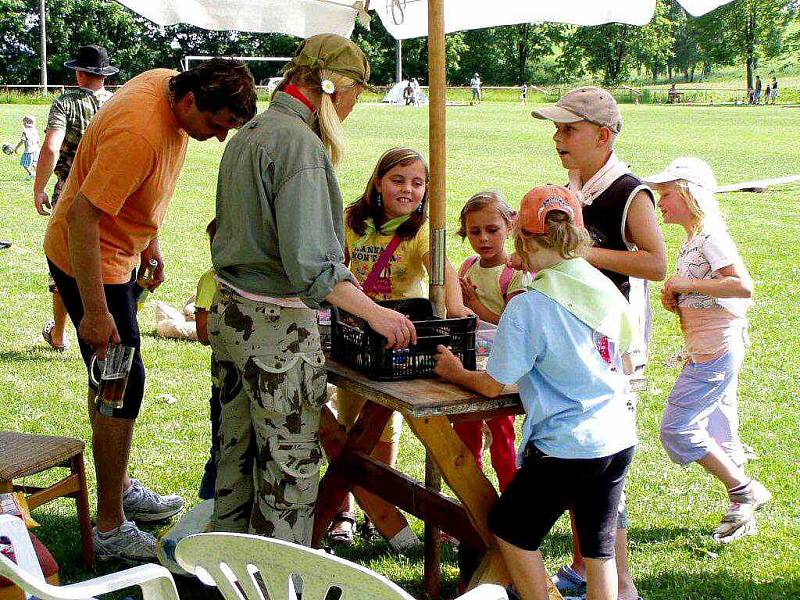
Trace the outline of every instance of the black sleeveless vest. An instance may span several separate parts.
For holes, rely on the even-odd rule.
[[[627,251],[628,247],[623,239],[624,219],[631,196],[636,188],[642,186],[643,182],[632,174],[625,174],[617,179],[588,206],[583,207],[584,224],[590,234],[595,247],[619,251]],[[613,282],[625,297],[629,298],[630,286],[629,276],[611,271],[600,269],[604,274]],[[655,202],[650,191],[651,200]]]

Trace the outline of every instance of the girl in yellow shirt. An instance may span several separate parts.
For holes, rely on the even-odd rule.
[[[424,282],[431,265],[427,211],[429,173],[427,163],[417,151],[406,148],[394,148],[385,152],[378,161],[363,195],[345,209],[345,262],[361,284],[365,293],[376,301],[423,297],[427,296]],[[378,530],[395,549],[405,549],[419,544],[419,540],[409,527],[405,517],[394,507],[375,497],[370,497],[368,505],[362,507],[367,514],[382,517],[374,522]],[[394,413],[373,453],[374,457],[390,465],[396,462],[402,419],[399,413]],[[332,541],[346,543],[352,542],[355,519],[353,512],[353,497],[349,495],[333,523],[329,536]],[[473,314],[463,303],[455,269],[447,262],[445,271],[447,295],[446,305],[448,317],[461,317]],[[339,420],[348,429],[354,424],[366,398],[339,389],[337,396]]]

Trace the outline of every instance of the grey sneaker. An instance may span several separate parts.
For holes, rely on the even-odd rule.
[[[145,522],[152,522],[164,520],[180,512],[184,505],[184,500],[178,495],[161,496],[145,487],[137,480],[132,479],[130,488],[123,495],[123,508],[127,518],[134,521]]]
[[[117,561],[129,563],[144,562],[152,562],[156,560],[156,538],[148,532],[139,530],[132,521],[124,521],[120,527],[111,535],[107,537],[100,535],[96,527],[93,530],[93,536],[95,557],[101,561]]]

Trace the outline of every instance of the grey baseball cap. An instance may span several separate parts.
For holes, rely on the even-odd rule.
[[[602,127],[606,127],[616,134],[620,133],[622,128],[622,120],[617,103],[611,94],[606,89],[590,86],[586,86],[571,91],[562,96],[554,106],[534,111],[530,114],[535,118],[552,121],[558,123],[570,123],[582,121],[587,121]]]

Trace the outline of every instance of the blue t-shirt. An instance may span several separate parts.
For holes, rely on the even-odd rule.
[[[551,456],[569,459],[599,458],[612,455],[638,443],[633,415],[626,407],[627,382],[622,372],[620,356],[608,338],[593,330],[556,302],[535,289],[512,298],[502,315],[486,370],[496,381],[508,385],[517,383],[526,415],[520,446],[522,450],[528,442],[533,442],[539,450]]]

